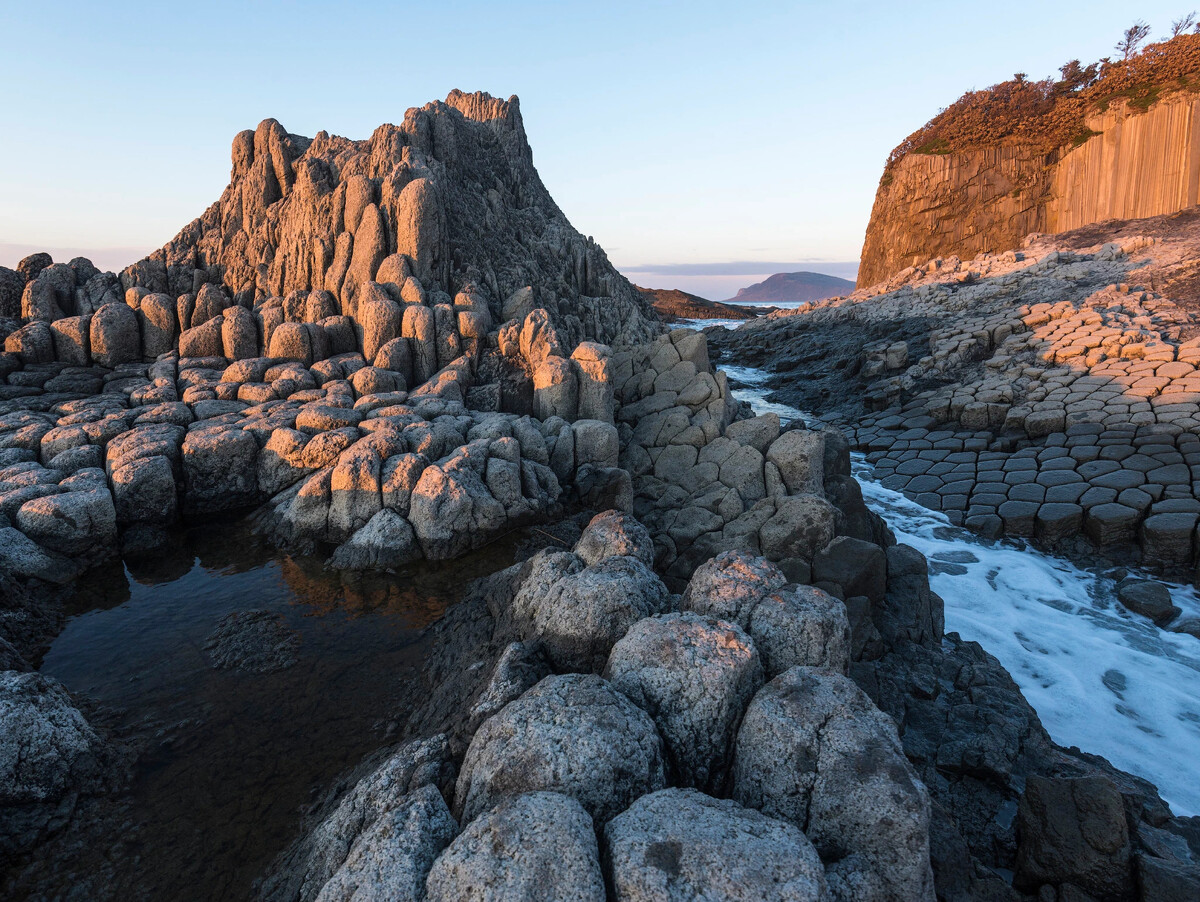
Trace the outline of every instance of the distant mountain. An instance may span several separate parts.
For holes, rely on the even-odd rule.
[[[765,309],[741,304],[736,306],[714,301],[677,289],[654,289],[635,286],[651,303],[655,310],[664,321],[669,322],[686,319],[751,319],[770,312],[770,308]]]
[[[739,290],[736,296],[725,303],[764,305],[790,305],[844,295],[854,291],[855,283],[849,280],[820,273],[808,272],[776,273],[764,281]]]

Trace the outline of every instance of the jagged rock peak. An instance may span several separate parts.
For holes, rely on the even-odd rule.
[[[197,292],[204,283],[221,283],[237,303],[249,306],[299,290],[331,292],[342,313],[353,316],[368,282],[384,284],[395,296],[424,297],[433,305],[466,289],[482,294],[499,323],[507,301],[522,289],[531,289],[535,306],[545,307],[573,343],[586,338],[619,344],[642,340],[660,329],[647,303],[609,261],[601,248],[573,228],[539,179],[517,101],[455,90],[445,99],[407,110],[400,125],[381,124],[368,139],[353,140],[319,131],[312,139],[291,133],[271,118],[233,138],[230,182],[219,199],[164,247],[120,274],[124,289],[136,286],[176,296]]]

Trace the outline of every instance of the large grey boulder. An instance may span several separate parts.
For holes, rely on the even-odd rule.
[[[177,517],[177,492],[174,472],[170,461],[166,456],[136,457],[113,467],[110,477],[117,521],[122,524],[141,522],[169,526]]]
[[[738,551],[729,551],[719,554],[696,569],[681,599],[681,608],[734,623],[744,629],[748,628],[752,611],[763,598],[787,584],[787,578],[777,566],[764,558]]]
[[[55,359],[55,349],[52,330],[44,320],[34,320],[8,335],[4,340],[4,351],[17,355],[25,365],[48,363]]]
[[[117,535],[116,514],[111,494],[106,488],[83,491],[71,491],[33,499],[24,503],[17,512],[16,525],[26,536],[49,550],[66,555],[100,559],[115,549]]]
[[[769,447],[780,435],[780,420],[778,415],[774,413],[767,413],[751,418],[731,423],[725,429],[725,436],[741,444],[750,446],[762,453],[766,453]]]
[[[142,344],[137,314],[132,308],[120,302],[106,304],[96,311],[90,322],[89,340],[92,359],[99,365],[111,368],[141,359]]]
[[[5,526],[0,529],[0,570],[19,577],[40,579],[48,583],[60,585],[68,583],[78,575],[82,565],[76,563],[69,558],[50,552],[15,528]]]
[[[507,513],[504,507],[490,492],[482,477],[487,465],[487,440],[478,440],[462,447],[449,458],[423,470],[410,498],[409,518],[425,556],[432,560],[451,559],[480,544],[507,525]]]
[[[845,605],[840,600],[817,588],[809,586],[784,587],[762,599],[754,608],[750,618],[748,631],[760,653],[767,678],[771,679],[796,665],[824,668],[841,673],[847,672],[850,660],[850,627]]]
[[[650,717],[599,676],[572,674],[548,677],[485,722],[475,734],[466,753],[456,785],[454,811],[464,825],[508,796],[539,790],[557,791],[574,798],[601,825],[642,795],[666,787],[662,742]]]
[[[733,742],[746,707],[763,682],[762,666],[753,642],[738,626],[687,612],[647,618],[636,623],[614,647],[605,670],[605,678],[652,717],[664,742],[674,782],[715,792],[722,790],[732,754]]]
[[[337,548],[327,564],[330,568],[338,570],[381,570],[398,568],[420,558],[420,551],[412,526],[402,516],[384,507],[375,514],[345,542]]]
[[[358,781],[325,818],[284,856],[275,872],[265,881],[263,897],[272,901],[293,900],[311,902],[330,879],[345,863],[357,838],[370,830],[379,819],[393,810],[422,787],[440,785],[453,776],[446,736],[440,735],[404,744],[387,757],[378,767]]]
[[[512,613],[525,638],[540,640],[551,663],[559,671],[601,672],[611,649],[636,621],[664,611],[669,592],[656,574],[637,558],[626,556],[608,557],[582,569],[558,556],[545,560],[556,553],[542,552],[513,602]],[[543,576],[556,570],[562,573],[551,581]]]
[[[100,739],[58,682],[41,674],[0,671],[0,806],[56,800],[98,774]]]
[[[751,702],[738,735],[732,781],[734,798],[773,817],[789,820],[804,831],[828,865],[827,875],[834,898],[848,902],[884,902],[888,900],[933,900],[934,891],[929,852],[930,803],[927,792],[905,757],[894,722],[872,704],[869,698],[846,676],[813,668],[795,667],[770,681]]]
[[[604,828],[606,870],[615,902],[691,902],[695,900],[721,900],[725,902],[827,902],[830,897],[820,859],[804,833],[795,826],[727,800],[714,799],[694,790],[668,789],[641,798]]]
[[[823,433],[801,429],[786,431],[772,442],[766,452],[767,461],[774,464],[778,469],[789,494],[823,494],[825,439]]]
[[[587,525],[575,546],[574,551],[588,566],[609,557],[626,556],[636,558],[649,567],[654,565],[654,545],[648,531],[636,518],[615,510],[610,510],[596,515]]]
[[[811,562],[818,552],[827,546],[835,536],[836,510],[829,502],[814,493],[788,496],[776,499],[775,512],[761,527],[759,537],[763,555],[772,560],[782,560],[788,558],[798,558]]]
[[[182,458],[185,489],[185,509],[202,514],[233,510],[253,504],[258,499],[257,470],[258,445],[252,433],[235,426],[197,430],[188,434],[182,445]]]
[[[344,862],[316,897],[319,902],[421,902],[425,897],[425,882],[435,859],[457,834],[457,826],[436,786],[426,785],[409,794],[399,805],[383,814],[357,838]]]
[[[555,792],[535,792],[507,798],[472,822],[436,860],[426,883],[428,902],[605,902],[606,896],[593,823],[587,812],[573,799]]]

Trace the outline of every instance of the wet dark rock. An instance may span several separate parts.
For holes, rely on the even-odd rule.
[[[205,641],[205,648],[213,662],[212,666],[219,669],[236,669],[258,674],[271,673],[295,665],[300,642],[298,633],[286,626],[282,615],[264,610],[235,611],[224,617]]]
[[[1044,885],[1072,884],[1103,902],[1116,902],[1129,897],[1133,892],[1132,851],[1121,792],[1110,781],[1097,777],[1057,780],[1033,777],[1028,782],[1018,810],[1018,843],[1014,884],[1027,891],[1035,891]]]
[[[812,564],[812,578],[815,583],[829,583],[840,587],[843,597],[864,596],[875,603],[883,601],[888,585],[888,558],[879,546],[871,542],[849,537],[837,537],[817,554]]]
[[[7,856],[29,847],[65,823],[80,793],[98,788],[104,775],[105,750],[100,738],[58,682],[39,674],[9,670],[0,672],[0,854]]]
[[[1164,626],[1180,614],[1182,610],[1174,605],[1169,591],[1166,586],[1155,581],[1131,578],[1121,580],[1117,587],[1117,596],[1120,602],[1131,611],[1149,618],[1160,626]]]

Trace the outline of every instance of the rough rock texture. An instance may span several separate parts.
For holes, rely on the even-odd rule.
[[[787,583],[787,578],[779,568],[770,561],[741,552],[723,552],[697,568],[681,599],[681,608],[736,623],[744,629],[748,627],[753,610],[762,599]]]
[[[1083,778],[1061,782],[1033,777],[1023,794],[1018,814],[1020,839],[1014,884],[1028,891],[1035,891],[1045,884],[1069,883],[1101,900],[1117,900],[1129,897],[1132,892],[1130,864],[1132,853],[1122,797],[1116,786],[1102,778]]]
[[[735,735],[748,702],[762,684],[762,667],[753,642],[738,626],[722,621],[715,621],[689,612],[648,618],[635,623],[612,650],[604,674],[614,687],[651,715],[662,737],[674,782],[718,793],[724,784]]]
[[[820,859],[803,832],[792,825],[743,807],[732,801],[715,799],[693,790],[668,789],[642,797],[604,828],[606,864],[614,899],[623,902],[685,902],[696,899],[756,902],[826,902],[830,897]]]
[[[574,344],[585,336],[608,342],[646,338],[657,329],[647,301],[608,262],[602,250],[573,229],[548,194],[534,167],[516,97],[503,101],[484,94],[453,91],[446,100],[406,111],[401,125],[381,125],[368,140],[354,141],[320,132],[314,139],[291,134],[272,119],[234,138],[232,179],[219,200],[166,246],[122,273],[122,284],[175,293],[191,292],[194,281],[221,281],[238,304],[299,291],[327,290],[347,315],[355,315],[365,284],[378,280],[396,303],[402,301],[406,278],[416,279],[422,292],[453,297],[469,283],[485,297],[485,308],[498,323],[505,320],[502,302],[524,286],[533,286],[538,306],[550,306]]]
[[[539,640],[552,664],[559,670],[601,672],[611,649],[638,620],[662,612],[669,594],[655,573],[637,558],[623,555],[602,558],[586,568],[578,555],[560,552],[544,552],[532,561],[532,571],[512,603],[512,615],[526,637]]]
[[[733,797],[743,804],[801,827],[825,860],[833,898],[847,900],[934,899],[934,887],[929,855],[929,795],[904,755],[893,721],[877,709],[854,683],[840,674],[797,666],[769,682],[750,704],[738,735],[733,774]]]
[[[436,786],[426,785],[410,794],[394,808],[381,814],[355,841],[344,862],[316,896],[317,902],[350,902],[354,900],[391,900],[395,902],[421,902],[425,897],[425,881],[434,861],[457,833],[457,826]]]
[[[379,765],[356,782],[325,817],[278,861],[264,884],[262,897],[269,900],[310,902],[345,864],[357,839],[370,831],[378,821],[416,794],[421,788],[445,785],[452,775],[445,735],[407,742],[385,758]],[[426,811],[437,813],[437,805],[427,793],[421,799]],[[448,818],[436,815],[432,822],[440,831]],[[431,864],[439,849],[429,858]]]
[[[749,619],[748,631],[761,655],[766,676],[770,679],[796,666],[812,666],[845,673],[849,665],[851,652],[851,633],[845,605],[841,601],[818,588],[807,586],[794,586],[777,591],[765,597],[754,607]]]
[[[223,618],[205,642],[205,649],[209,654],[214,667],[222,669],[237,669],[255,673],[269,673],[284,669],[296,663],[296,651],[299,645],[299,634],[285,626],[283,617],[279,614],[264,610],[235,611]]]
[[[1077,146],[1060,148],[1048,156],[1041,149],[1012,144],[944,154],[907,153],[881,181],[866,234],[858,277],[858,287],[872,286],[904,268],[938,256],[968,258],[983,252],[1001,252],[1020,247],[1024,237],[1031,232],[1058,232],[1105,220],[1141,218],[1173,213],[1200,202],[1196,183],[1186,175],[1200,158],[1200,145],[1192,129],[1200,97],[1184,91],[1141,111],[1120,99],[1088,118],[1085,126],[1094,134]]]
[[[102,774],[102,742],[58,682],[38,674],[8,670],[0,672],[0,850],[6,857],[35,843],[47,829],[62,824],[79,792],[94,788]]]
[[[558,791],[577,800],[598,824],[604,824],[636,798],[666,786],[662,742],[650,717],[598,676],[590,675],[549,676],[482,725],[468,747],[456,785],[454,812],[465,825],[506,796],[539,790]]]
[[[595,516],[588,524],[575,546],[575,554],[589,567],[608,557],[624,556],[633,557],[649,567],[654,565],[654,547],[648,532],[640,522],[631,516],[617,511],[606,511]]]
[[[555,792],[534,792],[507,798],[469,824],[436,861],[427,879],[428,902],[603,902],[606,898],[596,839],[591,817],[575,800]]]

